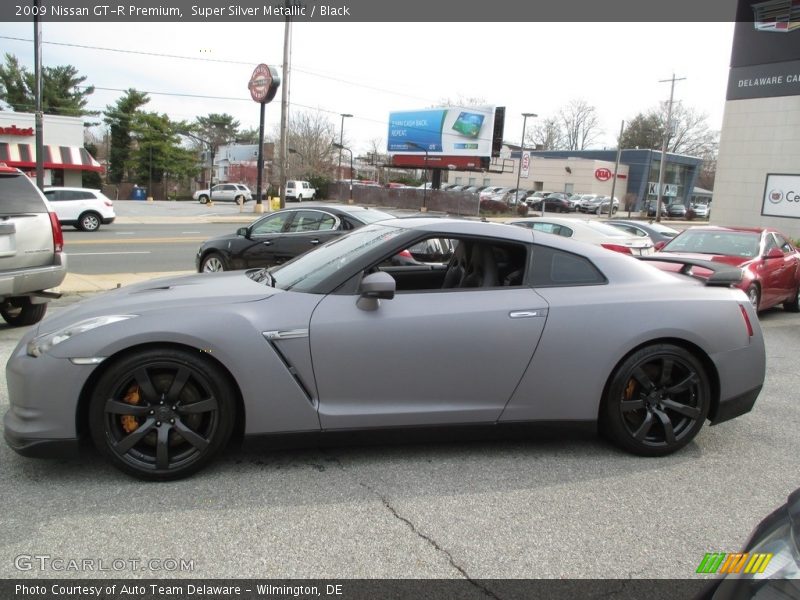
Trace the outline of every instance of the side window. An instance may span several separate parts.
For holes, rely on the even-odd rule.
[[[531,280],[533,287],[557,287],[587,285],[597,285],[606,283],[606,279],[600,271],[585,257],[545,246],[535,245],[533,253],[533,266]]]
[[[51,202],[58,201],[62,200],[61,192],[57,190],[49,190],[44,192],[45,197]]]
[[[76,192],[76,199],[85,200],[91,200],[95,199],[95,195],[93,193],[89,192],[85,192],[81,191],[82,192]]]
[[[772,234],[768,234],[765,239],[765,245],[764,254],[768,253],[771,250],[778,247],[778,245],[775,240],[774,236]]]
[[[287,213],[277,213],[266,218],[256,224],[253,228],[251,234],[254,235],[261,235],[282,232],[287,222],[291,219],[292,213]]]
[[[299,211],[295,216],[287,232],[304,232],[326,230],[334,229],[336,224],[336,219],[330,214],[319,211],[309,211]]]

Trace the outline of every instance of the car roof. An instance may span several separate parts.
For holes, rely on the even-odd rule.
[[[101,190],[94,188],[75,187],[67,186],[45,186],[45,191],[54,190],[82,191],[101,192]]]
[[[704,226],[694,226],[688,229],[690,230],[699,231],[713,231],[757,233],[771,232],[780,233],[778,230],[770,227],[754,227],[732,226],[702,225]]]

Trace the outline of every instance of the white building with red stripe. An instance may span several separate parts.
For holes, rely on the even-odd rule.
[[[83,138],[84,127],[82,118],[51,115],[45,114],[43,120],[43,158],[45,173],[44,184],[49,185],[81,187],[82,171],[96,171],[101,172],[105,169],[84,149]],[[0,111],[0,161],[10,166],[19,168],[34,176],[36,165],[35,116],[31,113]]]

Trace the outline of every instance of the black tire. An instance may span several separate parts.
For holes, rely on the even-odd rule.
[[[99,229],[102,222],[102,217],[98,213],[89,211],[80,215],[78,221],[78,228],[83,231],[91,232]]]
[[[243,205],[244,203],[244,197],[240,195],[235,197],[235,203],[238,205]]]
[[[791,312],[800,312],[800,286],[794,292],[793,298],[784,302],[783,305],[784,310]]]
[[[760,300],[760,291],[759,287],[755,284],[751,284],[748,288],[746,292],[748,299],[757,311],[759,310]]]
[[[626,358],[614,372],[601,407],[599,418],[601,432],[618,446],[632,453],[644,456],[662,456],[675,452],[690,442],[701,429],[709,411],[711,400],[711,390],[708,375],[704,366],[693,354],[681,347],[669,344],[658,344],[643,348]]]
[[[228,267],[223,257],[219,253],[211,252],[202,259],[200,267],[200,272],[216,272],[228,270]]]
[[[29,297],[19,297],[17,298],[8,298],[0,303],[0,315],[11,327],[27,326],[37,323],[43,319],[47,309],[47,303],[33,304]]]
[[[207,204],[209,201],[209,196],[207,195],[200,195],[198,199],[201,204]]]
[[[89,409],[89,428],[96,447],[115,467],[137,478],[148,480],[173,480],[191,475],[206,465],[228,443],[235,420],[234,390],[227,377],[216,364],[202,357],[199,352],[157,348],[127,356],[110,365],[102,374],[93,389]]]

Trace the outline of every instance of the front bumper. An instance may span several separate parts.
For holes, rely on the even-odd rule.
[[[80,437],[77,420],[78,400],[87,379],[97,365],[75,365],[67,359],[55,358],[46,353],[36,358],[27,355],[25,346],[35,333],[35,328],[24,336],[7,363],[6,374],[10,406],[3,419],[5,441],[13,450],[25,456],[60,456],[74,446]]]
[[[18,454],[25,457],[34,458],[71,458],[79,455],[79,442],[78,438],[60,439],[26,438],[17,435],[6,425],[4,428],[4,438],[7,445]]]

